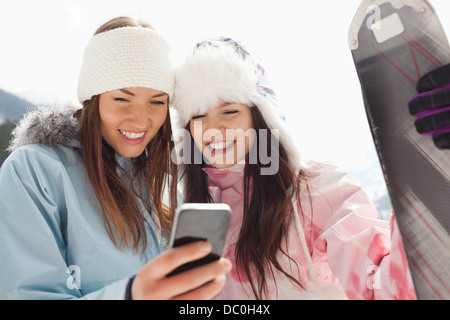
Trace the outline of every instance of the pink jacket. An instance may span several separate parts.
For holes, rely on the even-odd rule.
[[[300,201],[295,201],[297,211],[289,221],[287,245],[282,247],[296,261],[299,267],[291,263],[281,252],[279,258],[285,271],[287,271],[302,283],[305,289],[296,286],[280,273],[275,275],[276,281],[268,278],[269,292],[269,299],[416,299],[415,291],[405,255],[398,228],[393,216],[389,222],[380,219],[376,207],[363,191],[348,175],[332,165],[314,162],[307,165],[311,198],[307,195],[306,188],[302,189]],[[243,183],[242,164],[225,170],[209,168],[204,169],[209,178],[209,189],[215,201],[229,204],[233,212],[225,243],[224,256],[233,262],[234,268],[228,276],[227,283],[216,299],[255,299],[245,275],[241,275],[241,283],[236,271],[234,252],[242,220]]]

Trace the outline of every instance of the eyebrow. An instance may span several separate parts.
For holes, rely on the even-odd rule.
[[[126,94],[133,96],[135,96],[133,93],[125,89],[121,89],[119,90]]]
[[[224,102],[217,107],[217,108],[221,108],[226,106],[234,104],[235,103],[226,102]]]
[[[169,95],[165,93],[162,93],[158,94],[152,97],[154,98],[167,96]]]
[[[136,95],[131,92],[125,89],[118,89],[121,91],[126,94],[133,96],[134,96]],[[167,96],[169,95],[165,93],[162,93],[158,94],[152,97],[154,98],[163,97],[163,96]]]

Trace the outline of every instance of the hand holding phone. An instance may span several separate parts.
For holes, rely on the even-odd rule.
[[[211,252],[211,245],[206,242],[196,242],[170,249],[165,251],[143,266],[137,273],[132,283],[131,292],[131,298],[137,300],[201,300],[214,298],[224,287],[226,280],[226,274],[230,272],[232,266],[229,260],[222,258],[209,264],[178,275],[175,277],[167,277],[167,270],[174,270],[179,266],[197,259],[199,259]]]
[[[204,204],[183,204],[176,209],[172,233],[171,234],[169,245],[171,248],[180,246],[197,241],[206,241],[210,243],[212,248],[210,254],[203,258],[188,263],[174,270],[167,275],[169,277],[191,269],[211,262],[217,260],[221,257],[226,234],[228,229],[229,221],[231,217],[231,208],[225,204]]]

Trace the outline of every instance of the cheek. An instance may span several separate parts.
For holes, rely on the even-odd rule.
[[[164,111],[158,114],[154,119],[154,120],[158,125],[159,127],[163,126],[167,118],[167,110],[164,110]]]
[[[163,109],[165,110],[153,110],[148,117],[149,125],[149,129],[153,136],[163,127],[167,119],[167,109]]]
[[[100,112],[100,117],[102,125],[102,126],[106,127],[110,127],[111,126],[116,122],[117,122],[117,117],[113,114],[110,112]]]
[[[236,135],[241,139],[246,139],[247,142],[250,138],[250,141],[254,139],[251,138],[255,136],[255,132],[252,121],[246,118],[241,118],[233,124],[233,130],[235,130]]]
[[[201,129],[201,127],[199,123],[195,121],[191,121],[190,124],[190,131],[195,144],[201,151],[202,149],[202,141],[203,133]]]
[[[229,127],[232,128],[236,130],[241,130],[246,131],[250,129],[253,129],[254,127],[251,114],[250,109],[243,111],[239,116],[234,118],[230,120]]]
[[[250,110],[244,120],[245,122],[244,126],[248,129],[254,129],[254,127],[252,117],[250,112]]]
[[[106,130],[111,127],[114,127],[120,117],[107,106],[101,103],[99,105],[99,112],[101,123],[102,131]]]

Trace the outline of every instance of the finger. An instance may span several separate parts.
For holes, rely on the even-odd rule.
[[[450,149],[450,133],[446,132],[448,133],[436,134],[438,135],[433,136],[433,140],[436,146],[440,149]]]
[[[167,277],[171,277],[175,275],[186,271],[209,263],[217,260],[221,257],[213,253],[211,253],[206,256],[194,261],[192,261],[188,263],[181,266],[167,274]]]
[[[157,256],[154,260],[147,264],[145,268],[149,268],[151,273],[152,278],[157,279],[165,277],[167,274],[180,266],[184,264],[201,258],[209,254],[211,250],[211,246],[208,242],[202,241],[187,244],[179,247],[173,248]]]
[[[187,271],[164,280],[164,285],[169,291],[174,293],[174,296],[180,295],[195,289],[213,280],[221,275],[225,274],[231,271],[232,266],[230,261],[224,258],[220,258],[222,259],[210,263]]]
[[[432,90],[450,83],[450,64],[434,70],[426,74],[418,81],[417,86],[417,92],[423,92]]]
[[[450,106],[450,83],[449,85],[430,91],[419,94],[409,101],[408,105],[410,114],[421,118],[421,113],[430,112]]]
[[[450,111],[448,111],[424,117],[415,121],[416,129],[420,134],[431,135],[437,134],[445,132],[450,131]]]
[[[218,295],[223,288],[226,282],[226,275],[221,275],[216,278],[210,282],[189,292],[179,295],[173,298],[173,300],[208,300],[213,298]]]

